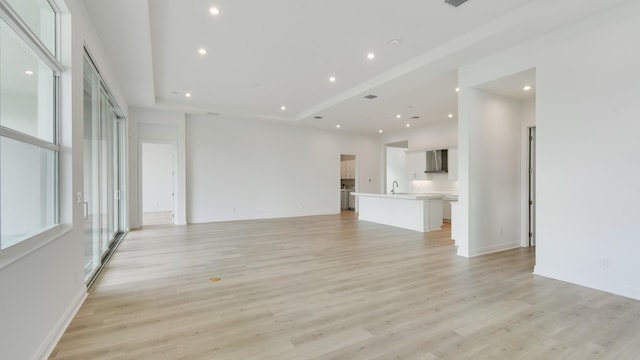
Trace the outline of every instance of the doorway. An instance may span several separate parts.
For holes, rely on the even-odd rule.
[[[356,155],[346,154],[340,154],[340,207],[341,211],[346,211],[351,210],[355,211],[356,207],[356,197],[351,193],[356,192],[356,174],[357,170],[356,163]]]
[[[174,223],[175,167],[175,144],[149,143],[141,143],[142,162],[141,166],[142,204],[142,225],[165,225]]]

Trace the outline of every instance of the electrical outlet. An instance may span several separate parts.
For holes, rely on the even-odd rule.
[[[75,195],[75,199],[76,203],[81,203],[83,198],[82,193],[83,192],[77,192]]]
[[[501,227],[499,230],[499,236],[502,237],[503,235],[503,230]]]
[[[601,259],[601,264],[602,268],[609,268],[609,260],[607,259]]]

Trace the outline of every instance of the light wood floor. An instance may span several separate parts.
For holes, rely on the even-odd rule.
[[[147,212],[142,214],[142,222],[143,226],[156,225],[164,225],[173,224],[173,215],[171,211],[164,212]]]
[[[424,234],[355,220],[353,211],[343,215],[176,226],[149,227],[130,233],[52,354],[53,359],[429,359],[640,359],[640,302],[573,285],[532,275],[535,251],[525,248],[469,259],[456,256],[448,230]]]

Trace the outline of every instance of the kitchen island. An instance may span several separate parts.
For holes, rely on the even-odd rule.
[[[402,228],[422,232],[427,232],[441,229],[443,214],[443,194],[412,194],[406,193],[388,194],[355,193],[353,194],[359,198],[358,202],[359,206],[359,214],[358,219]]]

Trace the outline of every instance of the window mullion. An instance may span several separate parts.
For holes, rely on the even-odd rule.
[[[0,125],[0,136],[1,136],[40,147],[43,148],[58,152],[59,150],[59,145],[40,139],[6,127]]]

